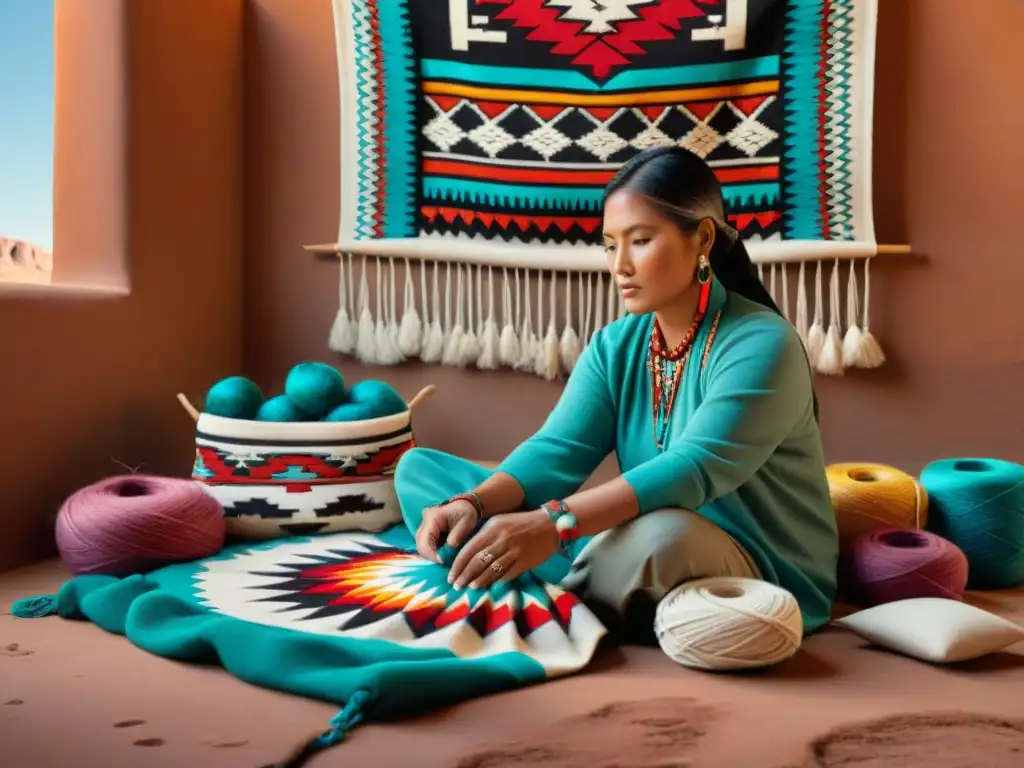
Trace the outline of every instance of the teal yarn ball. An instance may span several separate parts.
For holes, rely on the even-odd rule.
[[[364,380],[353,385],[348,393],[351,402],[371,406],[375,418],[385,417],[406,411],[408,406],[395,389],[385,382],[376,380]]]
[[[929,514],[928,529],[959,547],[967,557],[969,570],[967,588],[984,590],[1010,588],[1024,584],[1024,466],[1003,460],[980,458],[950,458],[933,462],[926,467],[919,478],[929,497]]]
[[[221,417],[250,420],[254,418],[264,401],[264,396],[260,388],[253,381],[241,376],[233,376],[219,381],[210,388],[205,397],[204,412]]]
[[[341,373],[332,366],[318,362],[303,362],[294,366],[287,375],[284,390],[289,399],[303,411],[318,420],[325,416],[335,408],[345,402],[347,396],[344,379]]]
[[[368,420],[376,417],[372,406],[368,404],[355,402],[348,402],[340,405],[331,411],[323,420],[330,422],[350,422]]]
[[[438,548],[437,553],[441,564],[446,567],[450,568],[453,564],[457,555],[461,548],[445,544]]]
[[[446,543],[437,548],[437,554],[441,565],[450,568],[453,564],[458,554],[462,549],[483,527],[484,521],[480,521],[474,530],[462,543],[457,546],[453,546]]]
[[[298,406],[286,395],[279,395],[265,401],[259,409],[256,415],[256,420],[267,422],[307,422],[316,420]]]

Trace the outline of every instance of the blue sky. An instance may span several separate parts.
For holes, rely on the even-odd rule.
[[[53,229],[54,56],[53,41],[54,0],[0,0],[0,112],[0,174],[5,181],[0,187],[0,236],[26,239],[52,252]]]

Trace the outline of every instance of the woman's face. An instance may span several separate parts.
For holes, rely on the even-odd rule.
[[[612,193],[606,201],[603,221],[604,245],[610,271],[622,294],[626,310],[632,314],[645,314],[673,305],[692,288],[696,280],[699,256],[708,254],[714,238],[714,227],[706,219],[693,235],[687,235],[642,196],[627,188]]]

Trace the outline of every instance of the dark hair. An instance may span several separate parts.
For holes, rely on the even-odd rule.
[[[646,149],[625,163],[606,187],[604,201],[613,193],[621,189],[630,189],[643,196],[682,231],[689,235],[693,234],[704,219],[711,219],[716,226],[716,236],[709,259],[712,272],[725,288],[781,314],[780,310],[759,278],[756,270],[736,229],[727,223],[724,201],[719,181],[705,161],[695,154],[679,146],[664,146]]]
[[[644,150],[625,163],[606,187],[603,203],[616,191],[627,188],[642,195],[685,234],[692,235],[704,219],[712,219],[716,229],[716,237],[708,259],[714,276],[727,289],[782,315],[781,311],[761,281],[737,230],[727,223],[724,199],[718,179],[708,164],[695,154],[679,146],[662,146]],[[818,417],[818,399],[813,394],[813,410],[816,421]]]

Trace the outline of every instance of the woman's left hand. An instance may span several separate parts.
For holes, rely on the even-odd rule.
[[[461,550],[450,568],[449,581],[459,588],[486,589],[499,579],[511,580],[542,564],[558,551],[559,539],[557,530],[547,511],[539,510],[503,514],[493,517]]]

